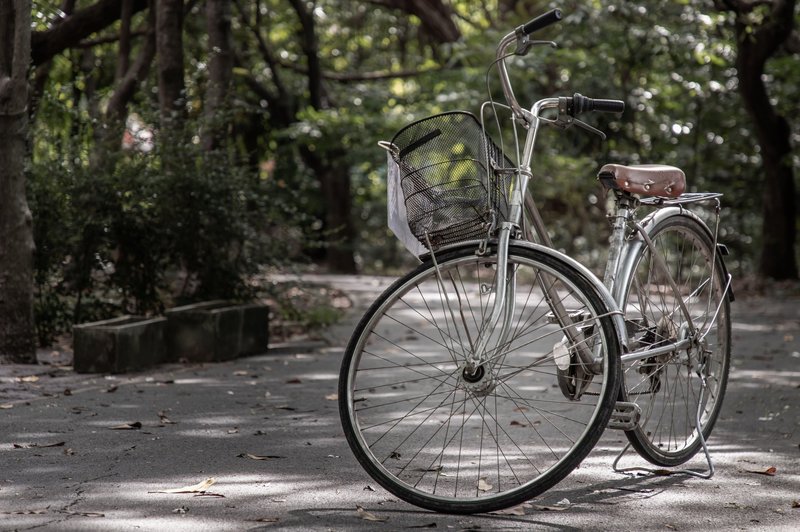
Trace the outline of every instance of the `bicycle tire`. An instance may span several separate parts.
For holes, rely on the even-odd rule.
[[[637,403],[642,410],[641,420],[635,429],[625,433],[638,454],[655,465],[671,467],[685,463],[701,449],[702,444],[695,419],[698,409],[702,407],[700,421],[704,438],[709,438],[723,402],[729,372],[731,343],[730,303],[725,291],[727,281],[721,257],[715,252],[711,234],[702,224],[687,215],[674,215],[663,219],[649,229],[648,235],[663,258],[680,291],[695,326],[701,331],[708,331],[705,348],[709,351],[703,373],[707,383],[701,407],[699,403],[701,386],[701,348],[697,347],[622,365],[623,376],[620,389],[620,400]],[[657,270],[649,248],[644,245],[639,251],[630,276],[624,281],[626,288],[621,304],[629,334],[629,345],[633,350],[657,347],[659,343],[674,342],[686,329],[686,323],[668,282]],[[718,306],[717,322],[711,323]]]
[[[508,270],[516,275],[515,310],[508,340],[493,349],[493,364],[479,380],[465,372],[462,360],[475,341],[493,301],[496,255],[492,247],[486,256],[477,256],[473,247],[443,252],[437,257],[441,278],[430,259],[389,287],[371,306],[356,327],[343,359],[339,383],[339,404],[342,426],[348,442],[360,464],[374,480],[394,495],[416,506],[445,513],[474,513],[494,511],[519,504],[549,489],[579,465],[605,429],[617,395],[619,340],[607,307],[592,284],[577,269],[549,252],[511,245]],[[588,389],[576,400],[566,399],[558,387],[553,345],[564,342],[563,330],[549,313],[539,283],[550,283],[567,307],[587,312],[581,325],[585,342],[602,355],[602,371],[589,380]]]

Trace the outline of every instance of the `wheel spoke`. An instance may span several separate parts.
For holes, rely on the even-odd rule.
[[[349,443],[369,472],[400,497],[410,496],[415,503],[445,511],[454,501],[479,511],[498,509],[538,494],[573,469],[601,434],[613,406],[618,348],[607,308],[592,287],[566,263],[538,251],[515,252],[509,256],[509,269],[515,275],[514,312],[508,313],[507,336],[482,354],[484,363],[470,373],[465,364],[487,324],[497,290],[507,289],[495,285],[496,263],[490,255],[481,256],[465,250],[438,257],[439,271],[427,264],[391,287],[359,326],[345,356],[340,384],[340,410]],[[590,332],[575,341],[597,351],[603,358],[603,372],[576,382],[586,390],[579,399],[564,396],[558,384],[562,376],[556,369],[552,347],[565,337],[544,294],[545,286],[566,310],[590,317],[573,325]],[[578,361],[571,361],[567,368],[580,368]]]

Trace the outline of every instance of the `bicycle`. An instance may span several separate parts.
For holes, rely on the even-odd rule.
[[[374,302],[357,325],[344,355],[339,382],[339,409],[345,436],[360,465],[385,489],[416,506],[447,513],[489,512],[519,504],[553,487],[583,461],[607,427],[624,430],[633,449],[654,465],[681,465],[703,448],[716,420],[724,395],[730,359],[730,279],[722,258],[725,248],[717,242],[720,194],[685,193],[685,174],[675,167],[605,165],[598,178],[615,196],[611,245],[603,281],[573,259],[554,249],[532,195],[528,193],[536,135],[542,124],[600,132],[575,117],[586,111],[622,113],[625,102],[575,96],[541,99],[528,112],[515,100],[504,59],[546,42],[530,40],[530,35],[562,18],[555,9],[515,29],[500,41],[496,60],[507,105],[487,104],[510,110],[519,164],[514,164],[486,134],[483,120],[464,112],[445,113],[409,124],[382,146],[391,153],[390,171],[399,172],[408,229],[425,249],[418,267],[395,282]],[[717,220],[713,231],[686,206],[702,201],[714,201]],[[521,153],[517,139],[517,124],[527,130]],[[637,212],[644,206],[654,211],[639,222]]]

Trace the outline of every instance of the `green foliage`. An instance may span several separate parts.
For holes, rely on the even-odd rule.
[[[457,108],[477,113],[489,90],[495,99],[503,101],[495,69],[490,69],[498,40],[517,25],[552,7],[561,7],[566,18],[536,36],[557,41],[559,48],[537,47],[527,56],[507,60],[518,98],[527,105],[542,97],[573,94],[624,99],[628,108],[622,116],[587,116],[588,121],[610,134],[605,143],[574,128],[565,133],[548,127],[539,134],[531,187],[558,246],[592,266],[604,264],[606,201],[594,177],[601,164],[663,162],[685,169],[691,190],[723,191],[725,214],[720,236],[734,251],[729,264],[735,275],[751,272],[759,245],[761,197],[754,192],[763,175],[757,143],[739,98],[731,15],[717,11],[711,1],[646,2],[597,0],[580,2],[452,0],[462,40],[437,46],[418,19],[399,10],[333,0],[313,1],[324,106],[312,105],[300,22],[289,2],[266,0],[234,9],[232,25],[237,61],[227,110],[207,122],[203,115],[208,59],[202,4],[194,4],[185,19],[186,95],[188,122],[173,139],[157,131],[155,68],[129,106],[156,135],[155,149],[148,153],[101,144],[120,137],[123,126],[107,123],[101,111],[113,88],[118,49],[112,39],[91,48],[74,49],[53,59],[41,100],[36,103],[30,197],[35,219],[37,310],[41,340],[49,339],[75,320],[84,321],[122,312],[153,313],[172,303],[212,297],[246,297],[253,286],[247,281],[262,264],[278,265],[319,260],[337,232],[326,226],[327,201],[309,154],[350,177],[356,261],[361,271],[398,273],[413,261],[386,228],[386,153],[376,146],[410,121]],[[766,81],[777,110],[792,122],[795,143],[800,136],[795,90],[800,82],[797,54],[781,51],[767,65]],[[203,151],[199,138],[211,126],[224,128],[226,143],[216,152]],[[44,30],[56,13],[56,2],[35,1],[34,29]],[[290,96],[284,109],[271,108],[265,93],[252,89],[255,82],[274,96],[279,81]],[[502,131],[489,127],[490,135],[514,151],[507,116],[500,116]],[[137,28],[147,20],[143,11],[133,19]],[[143,39],[136,38],[131,56],[135,57]],[[117,24],[98,37],[115,35]],[[793,166],[800,170],[800,157],[794,155]]]
[[[268,201],[269,184],[239,165],[231,165],[226,152],[207,152],[190,140],[183,143],[158,143],[158,150],[147,154],[132,150],[103,153],[101,164],[86,164],[80,154],[82,146],[55,138],[42,128],[36,132],[37,143],[43,148],[31,167],[29,189],[37,248],[35,259],[37,293],[36,308],[40,343],[47,343],[74,323],[106,318],[122,313],[153,314],[169,305],[214,298],[238,299],[251,295],[246,278],[280,249],[280,240],[270,238],[267,218],[275,214]],[[169,170],[160,164],[160,149],[170,149]],[[59,145],[57,152],[48,148]]]

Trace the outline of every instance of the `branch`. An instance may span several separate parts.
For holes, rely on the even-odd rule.
[[[715,7],[719,10],[724,11],[731,11],[737,14],[748,14],[754,11],[758,7],[764,5],[769,5],[774,2],[771,0],[714,0]]]
[[[119,34],[115,34],[90,40],[82,41],[74,46],[74,48],[83,49],[92,48],[101,45],[116,42],[120,40]],[[147,34],[146,30],[142,29],[130,32],[130,37],[139,37]]]
[[[147,37],[135,61],[129,67],[120,80],[107,105],[107,115],[112,116],[117,119],[123,119],[127,105],[133,96],[139,83],[147,77],[152,62],[156,52],[155,33],[155,12],[151,10],[148,19]]]
[[[430,73],[448,70],[448,68],[443,66],[421,70],[384,71],[362,72],[352,72],[346,73],[323,71],[321,76],[325,79],[342,83],[349,83],[365,81],[376,81],[388,79],[416,77]],[[309,74],[307,69],[295,63],[280,61],[281,66],[304,75]]]
[[[453,11],[448,5],[440,0],[366,0],[370,3],[402,11],[408,14],[418,17],[425,32],[438,43],[449,43],[457,41],[462,37],[460,31],[452,19]]]
[[[119,80],[123,78],[128,69],[130,63],[131,39],[132,0],[122,0],[120,20],[121,20],[118,36],[119,43],[118,50],[118,61],[115,79]]]
[[[788,38],[784,44],[784,47],[788,53],[793,54],[800,54],[800,33],[796,29]]]
[[[289,100],[290,94],[282,80],[279,72],[277,68],[278,62],[267,45],[257,27],[252,24],[247,17],[245,10],[241,4],[240,0],[234,0],[243,22],[250,30],[256,39],[258,47],[262,57],[269,68],[272,75],[272,80],[275,85],[278,92],[278,97],[282,100]],[[237,60],[240,65],[241,61]]]
[[[288,0],[298,16],[302,29],[300,38],[301,46],[306,57],[308,68],[308,85],[311,104],[314,109],[320,109],[324,107],[327,102],[323,102],[322,71],[318,51],[318,41],[316,33],[316,27],[313,13],[308,11],[303,0]]]
[[[79,44],[83,40],[119,20],[121,13],[119,0],[100,0],[91,6],[80,10],[62,20],[60,24],[46,30],[33,33],[31,37],[32,59],[34,65],[40,65],[60,53]],[[132,15],[147,8],[147,0],[133,0]]]

